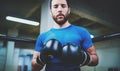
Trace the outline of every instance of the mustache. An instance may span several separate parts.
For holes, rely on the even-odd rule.
[[[60,13],[60,14],[57,15],[57,17],[60,16],[64,16],[64,15]]]

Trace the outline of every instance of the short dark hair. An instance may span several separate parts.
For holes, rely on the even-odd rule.
[[[66,0],[68,7],[70,7],[70,0]],[[50,8],[51,10],[52,1],[53,0],[50,0]]]

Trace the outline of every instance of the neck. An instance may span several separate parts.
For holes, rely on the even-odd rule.
[[[55,23],[54,28],[59,28],[57,29],[61,28],[65,28],[69,26],[71,24],[67,21],[62,25],[58,25],[60,24]]]

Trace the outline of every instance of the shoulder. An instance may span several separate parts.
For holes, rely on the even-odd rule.
[[[82,33],[88,32],[89,31],[85,28],[81,26],[72,25],[73,29],[74,29],[79,32]]]
[[[90,33],[86,28],[79,26],[77,26],[73,25],[73,26],[75,30],[76,32],[77,30],[77,32],[83,39],[88,38],[90,37]]]
[[[40,34],[39,34],[37,39],[44,40],[48,34],[49,34],[51,30],[44,32]]]

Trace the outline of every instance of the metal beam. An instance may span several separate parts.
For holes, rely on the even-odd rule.
[[[115,24],[110,22],[104,14],[100,15],[99,16],[99,12],[96,11],[96,10],[89,7],[85,5],[76,3],[77,4],[72,5],[72,12],[77,14],[82,17],[86,18],[99,23],[108,27],[114,30],[120,30],[119,26],[115,25]]]

